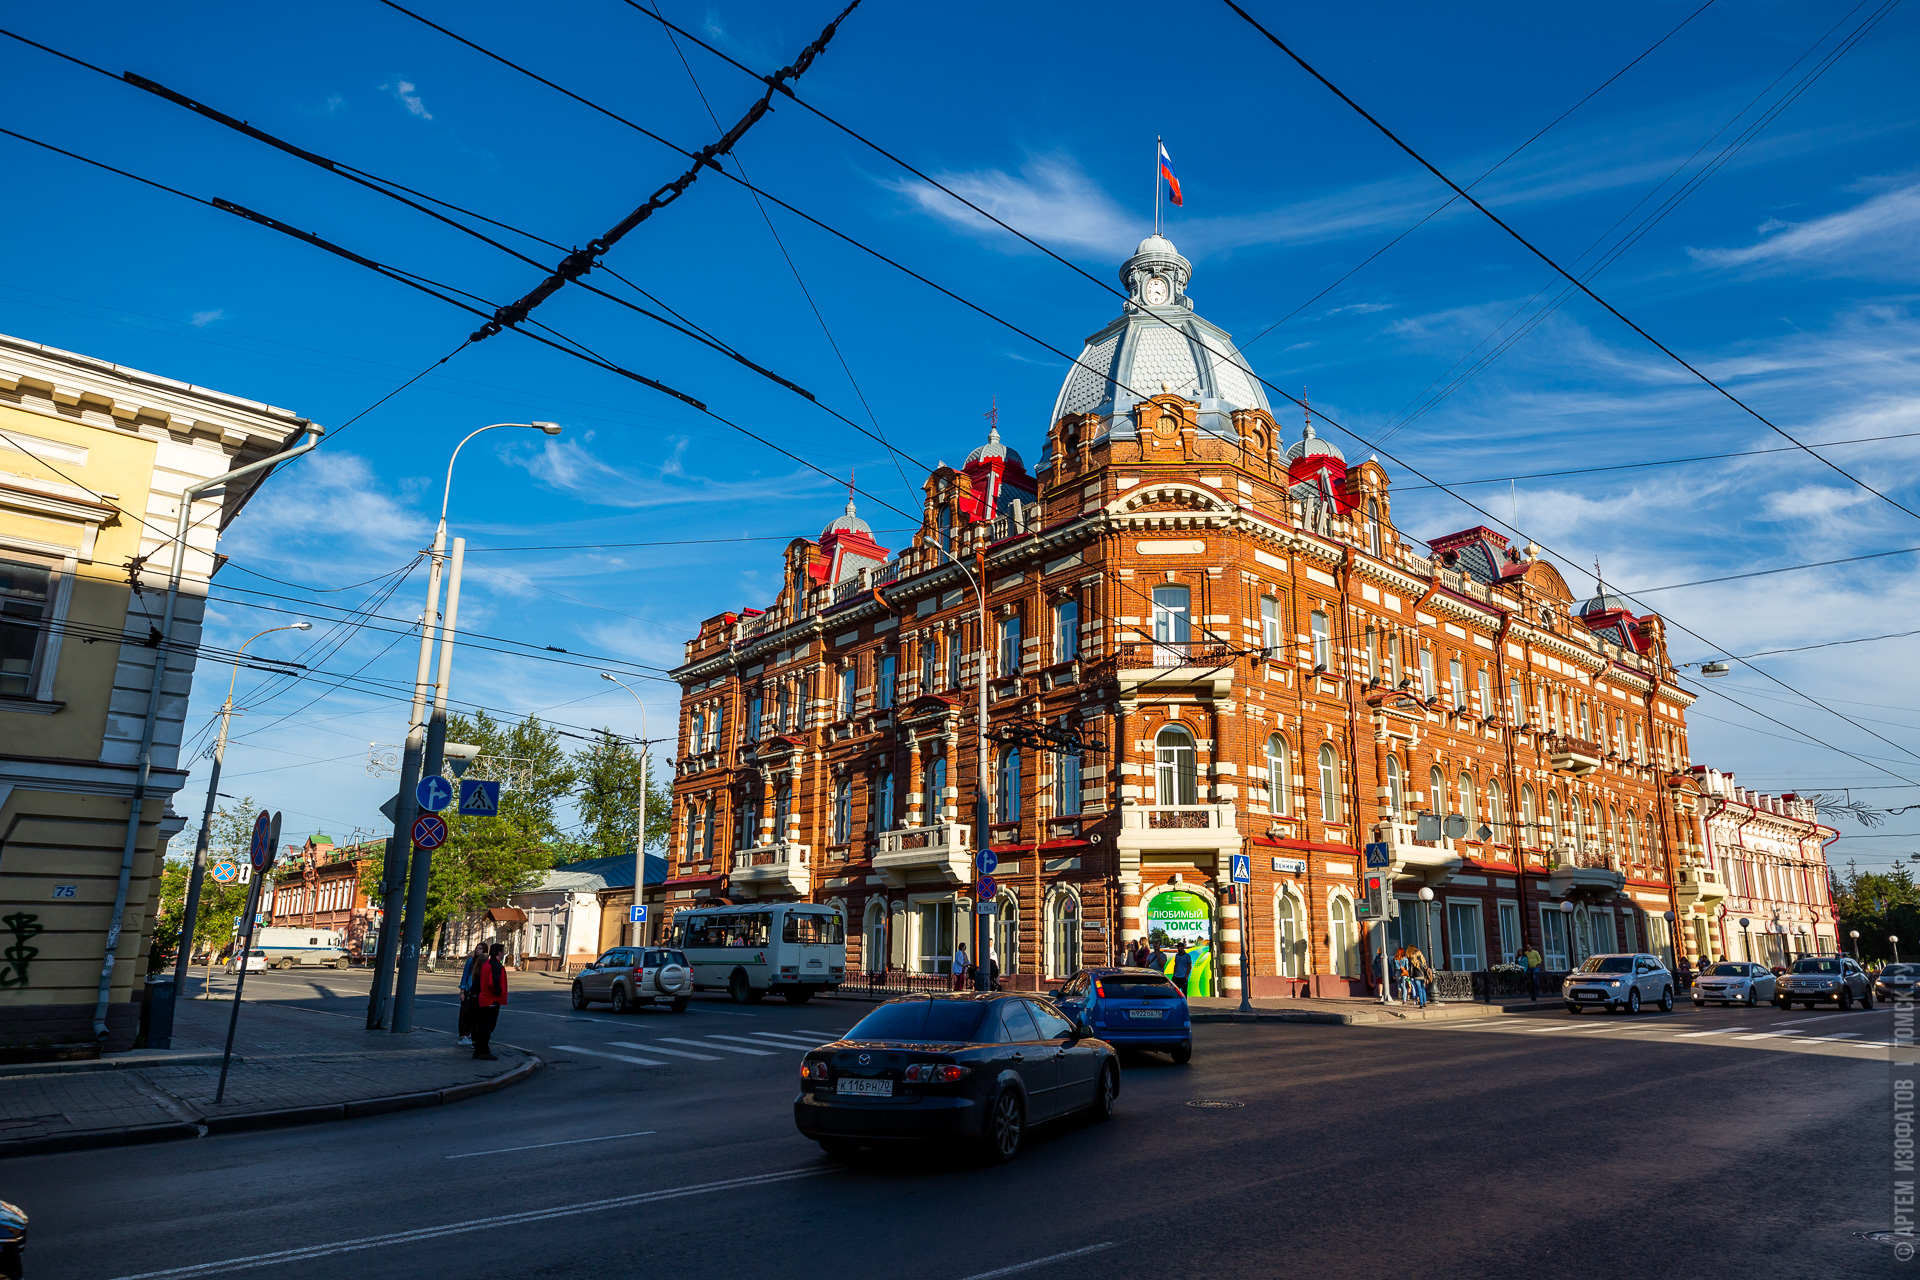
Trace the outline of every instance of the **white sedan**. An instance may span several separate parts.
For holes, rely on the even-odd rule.
[[[1710,1003],[1753,1006],[1770,1002],[1776,994],[1776,977],[1768,967],[1748,962],[1722,962],[1704,967],[1694,983],[1692,998],[1698,1008]]]
[[[258,972],[266,970],[268,966],[265,950],[255,949],[247,953],[245,967],[248,972]],[[240,958],[236,956],[229,959],[226,965],[226,971],[230,973],[240,972]]]

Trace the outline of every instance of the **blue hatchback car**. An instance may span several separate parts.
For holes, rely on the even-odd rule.
[[[1069,1019],[1085,1019],[1096,1035],[1119,1049],[1143,1049],[1169,1052],[1177,1064],[1189,1062],[1192,1052],[1191,1020],[1185,994],[1164,974],[1147,968],[1096,968],[1079,970],[1061,989],[1050,994]]]

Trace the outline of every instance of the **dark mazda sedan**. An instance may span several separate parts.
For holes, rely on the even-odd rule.
[[[1013,994],[963,993],[896,999],[878,1007],[841,1039],[808,1052],[801,1066],[801,1090],[793,1106],[798,1129],[830,1154],[846,1154],[861,1146],[905,1140],[944,1139],[972,1143],[991,1161],[1007,1161],[1018,1153],[1030,1126],[1077,1112],[1107,1120],[1119,1091],[1120,1073],[1116,1052],[1084,1023],[1071,1023],[1047,1000]]]

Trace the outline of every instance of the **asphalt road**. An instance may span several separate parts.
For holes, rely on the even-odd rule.
[[[802,1046],[845,1030],[869,1005],[837,1001],[745,1007],[700,998],[687,1013],[573,1014],[560,988],[520,980],[497,1038],[535,1051],[551,1066],[515,1089],[452,1106],[364,1120],[147,1147],[12,1160],[0,1166],[0,1197],[21,1203],[34,1218],[28,1274],[40,1280],[252,1274],[284,1280],[372,1277],[870,1277],[947,1280],[1027,1273],[1057,1277],[1483,1276],[1835,1277],[1888,1267],[1891,1251],[1855,1234],[1887,1227],[1887,1053],[1777,1051],[1781,1037],[1736,1041],[1809,1016],[1763,1009],[1580,1020],[1552,1012],[1499,1028],[1202,1025],[1189,1067],[1151,1056],[1129,1060],[1114,1122],[1043,1129],[1013,1165],[989,1170],[935,1151],[831,1162],[793,1130],[790,1112]],[[258,994],[355,1015],[364,1008],[364,975],[302,972],[259,980]],[[1884,1041],[1892,1015],[1879,1011],[1805,1028]],[[451,1027],[450,981],[425,979],[422,1018]]]

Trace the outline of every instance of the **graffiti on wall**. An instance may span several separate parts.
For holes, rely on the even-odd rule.
[[[0,989],[18,988],[28,984],[29,964],[38,953],[38,948],[29,945],[29,939],[45,930],[36,913],[17,912],[0,919],[0,924],[12,937],[12,943],[0,952]]]

